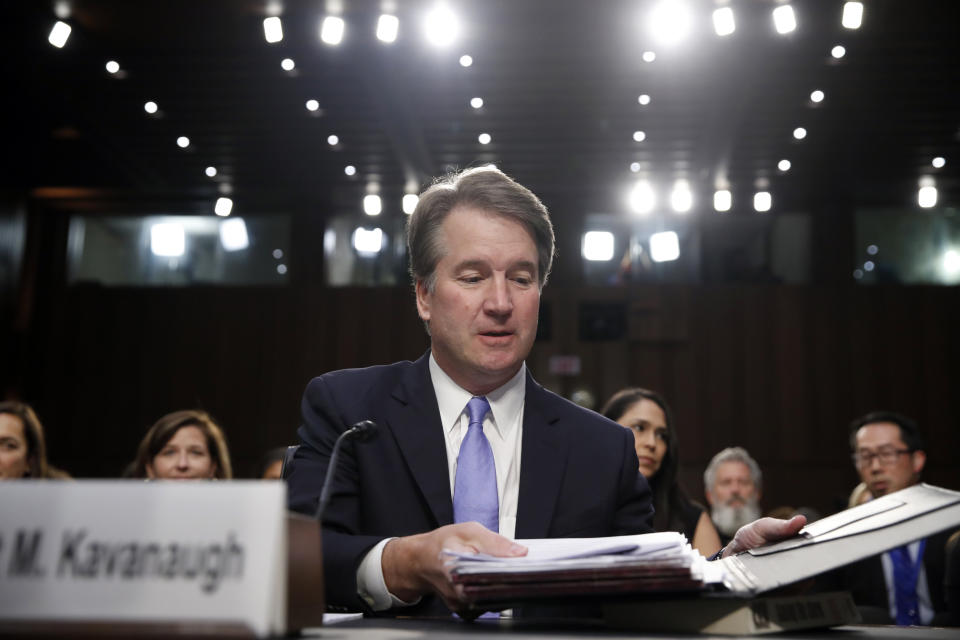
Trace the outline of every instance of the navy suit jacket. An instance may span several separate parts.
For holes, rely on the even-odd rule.
[[[316,508],[330,453],[337,436],[352,424],[369,418],[380,426],[378,436],[366,443],[345,443],[335,475],[330,502],[323,521],[323,554],[327,602],[332,605],[366,610],[366,605],[356,594],[356,571],[365,554],[383,538],[423,533],[454,522],[445,442],[437,402],[429,373],[428,354],[416,361],[333,372],[313,379],[307,387],[302,400],[303,424],[299,430],[301,441],[288,482],[289,508],[312,515]],[[525,397],[516,538],[589,537],[652,532],[652,506],[650,490],[639,470],[631,432],[544,389],[527,374]],[[435,609],[426,597],[421,605]]]

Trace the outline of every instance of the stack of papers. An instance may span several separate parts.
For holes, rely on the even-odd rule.
[[[517,540],[529,549],[527,556],[509,558],[447,551],[452,582],[462,585],[465,600],[477,605],[520,601],[561,596],[608,595],[627,595],[652,592],[663,593],[696,592],[723,581],[723,568],[716,563],[710,563],[690,546],[684,535],[674,532],[599,538]]]

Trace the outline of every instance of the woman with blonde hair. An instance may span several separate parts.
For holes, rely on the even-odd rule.
[[[163,416],[150,428],[140,444],[132,473],[132,477],[156,479],[231,479],[233,475],[229,453],[223,431],[206,412],[198,410],[181,410]]]

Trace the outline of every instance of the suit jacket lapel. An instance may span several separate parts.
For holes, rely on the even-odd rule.
[[[528,372],[527,377],[524,409],[519,494],[515,538],[542,538],[547,537],[558,497],[566,461],[569,444],[559,424],[560,414],[558,405],[547,391],[540,386]]]
[[[387,421],[393,433],[408,467],[436,521],[436,527],[453,523],[453,512],[446,449],[436,396],[429,374],[429,353],[418,359],[404,376],[392,395],[393,400],[387,413]]]

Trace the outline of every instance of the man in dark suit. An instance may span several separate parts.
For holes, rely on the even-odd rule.
[[[554,256],[554,235],[547,211],[534,194],[492,167],[468,170],[432,185],[421,197],[408,223],[407,238],[418,311],[431,337],[431,351],[416,362],[329,373],[311,381],[303,397],[301,445],[288,480],[290,507],[312,514],[335,440],[351,423],[370,418],[380,425],[380,435],[372,442],[345,447],[323,524],[324,569],[328,603],[369,611],[405,607],[404,612],[437,611],[429,596],[437,593],[450,610],[461,608],[460,592],[451,584],[443,560],[442,550],[471,551],[514,557],[527,552],[511,538],[538,537],[586,537],[650,532],[652,515],[650,491],[640,473],[630,432],[541,388],[526,371],[524,361],[535,339],[541,287],[545,284]],[[799,518],[789,521],[761,520],[745,528],[728,548],[731,552],[795,533],[804,523]]]

